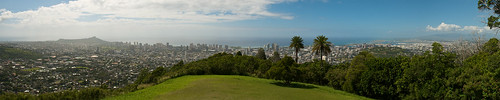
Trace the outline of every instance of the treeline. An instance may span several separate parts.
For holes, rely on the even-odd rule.
[[[97,100],[102,99],[109,96],[113,96],[120,95],[125,93],[132,92],[138,90],[137,87],[140,84],[134,83],[122,88],[116,89],[109,89],[107,85],[102,85],[99,87],[93,87],[80,89],[70,90],[66,90],[58,92],[48,93],[39,94],[35,95],[27,93],[15,93],[5,92],[1,93],[0,98],[0,100]]]
[[[352,62],[344,64],[336,65],[329,70],[325,78],[329,80],[328,85],[338,89],[377,99],[468,99],[491,99],[496,100],[500,99],[500,55],[498,39],[493,38],[484,44],[480,51],[462,62],[458,61],[456,54],[449,52],[443,51],[443,47],[438,43],[433,43],[432,51],[428,51],[421,55],[410,56],[403,56],[384,58],[378,58],[367,52],[361,52],[354,58]]]
[[[97,100],[103,98],[110,93],[110,91],[106,89],[94,87],[95,88],[89,88],[77,90],[67,90],[62,92],[52,93],[46,93],[38,95],[33,95],[26,93],[5,93],[1,95],[0,94],[0,99],[3,100]]]

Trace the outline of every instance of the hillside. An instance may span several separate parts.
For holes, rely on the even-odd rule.
[[[77,39],[60,39],[54,42],[57,42],[55,43],[66,44],[73,44],[80,45],[78,44],[94,45],[101,45],[111,43],[107,41],[105,41],[96,37],[89,37],[91,38]]]
[[[300,83],[295,83],[294,87],[281,86],[278,82],[278,85],[275,80],[263,79],[245,76],[221,75],[198,75],[196,76],[184,76],[168,80],[160,84],[140,90],[122,95],[105,98],[105,100],[121,100],[125,99],[136,100],[140,99],[144,100],[155,99],[186,100],[196,100],[219,99],[238,99],[261,100],[341,100],[364,99],[370,99],[334,89],[329,87]]]
[[[22,58],[33,59],[41,58],[42,56],[42,55],[28,50],[24,50],[22,49],[9,47],[0,45],[0,59],[18,58]]]

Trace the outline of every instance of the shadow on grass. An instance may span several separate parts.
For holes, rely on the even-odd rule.
[[[274,83],[270,83],[272,84],[283,87],[299,88],[308,89],[310,89],[317,88],[317,87],[310,85],[303,84],[293,83],[287,84],[283,82],[272,82]]]

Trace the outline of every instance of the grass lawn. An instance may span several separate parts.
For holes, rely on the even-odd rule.
[[[34,67],[36,68],[23,69],[21,70],[24,71],[35,71],[40,69],[42,68]]]
[[[133,100],[142,99],[155,99],[160,100],[164,99],[173,100],[205,100],[209,99],[220,100],[274,100],[278,99],[285,100],[342,100],[365,99],[370,99],[334,89],[329,87],[300,83],[294,83],[293,87],[284,86],[274,80],[263,79],[245,76],[223,75],[198,75],[196,76],[185,76],[168,80],[160,84],[140,90],[122,95],[113,97],[104,98],[108,100],[118,100],[129,99]]]

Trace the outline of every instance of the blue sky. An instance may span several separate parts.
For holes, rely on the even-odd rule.
[[[29,10],[35,10],[40,7],[43,6],[51,6],[56,4],[68,2],[68,0],[2,0],[0,4],[0,8],[7,9],[13,12],[17,12]]]
[[[484,26],[481,15],[486,15],[488,14],[477,9],[477,2],[473,0],[340,0],[338,1],[330,1],[326,3],[322,2],[311,2],[287,3],[271,6],[271,11],[276,12],[287,12],[296,17],[292,20],[288,20],[268,18],[261,20],[252,20],[229,23],[233,25],[249,26],[272,27],[301,28],[311,29],[313,34],[314,31],[337,35],[341,37],[354,37],[358,36],[377,37],[391,37],[391,35],[413,35],[409,33],[426,34],[438,34],[435,32],[426,31],[426,25],[437,26],[442,22],[453,24],[462,25]]]
[[[297,35],[305,37],[314,37],[318,35],[341,38],[345,37],[394,38],[413,38],[444,34],[454,34],[461,35],[476,32],[487,34],[493,33],[482,23],[489,12],[477,10],[477,0],[222,0],[218,1],[210,0],[167,0],[163,1],[145,0],[77,0],[73,1],[61,0],[2,0],[0,4],[0,36],[0,40],[55,40],[61,38],[82,38],[94,36],[113,41],[136,41],[151,40],[145,42],[164,42],[161,40],[168,39],[173,41],[180,40],[216,40],[228,38],[285,38]]]

